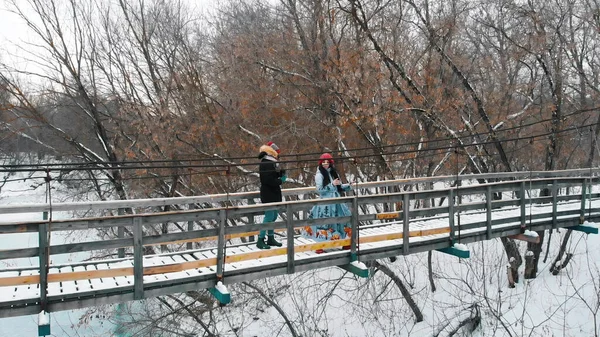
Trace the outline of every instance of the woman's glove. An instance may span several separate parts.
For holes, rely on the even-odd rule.
[[[281,176],[280,178],[283,184],[287,179],[287,176],[285,175]]]

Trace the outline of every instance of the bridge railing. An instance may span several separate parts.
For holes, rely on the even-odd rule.
[[[41,212],[78,211],[86,212],[125,209],[148,209],[154,207],[160,207],[178,205],[191,205],[216,204],[229,201],[259,200],[259,191],[248,192],[228,193],[198,196],[125,200],[115,200],[83,202],[44,203],[0,206],[0,214]],[[362,194],[375,194],[379,192],[378,188],[385,187],[399,187],[406,191],[404,187],[419,186],[423,189],[431,183],[439,183],[469,185],[477,181],[481,182],[486,181],[524,180],[540,178],[583,177],[595,177],[600,175],[600,168],[592,169],[577,169],[553,171],[530,171],[493,173],[451,176],[444,176],[424,177],[359,183],[355,184],[356,188],[365,192]],[[315,195],[315,187],[304,187],[302,188],[283,189],[283,197],[309,195]]]
[[[544,203],[553,204],[552,217],[553,229],[557,226],[559,217],[577,212],[582,222],[588,209],[585,201],[599,198],[599,193],[591,193],[591,186],[598,184],[597,172],[585,177],[570,177],[574,172],[566,172],[546,178],[536,178],[529,172],[526,180],[515,180],[515,175],[503,176],[514,180],[474,185],[462,185],[434,190],[411,190],[395,193],[350,196],[332,199],[311,199],[268,204],[248,205],[151,213],[53,220],[14,222],[0,224],[0,234],[30,232],[37,232],[39,236],[39,246],[0,251],[0,259],[37,257],[40,265],[29,268],[18,268],[13,270],[37,270],[37,275],[0,279],[0,286],[39,283],[43,300],[47,283],[95,277],[95,272],[54,274],[47,272],[52,267],[49,262],[52,255],[112,249],[127,249],[133,261],[133,267],[105,272],[98,271],[97,275],[120,276],[133,275],[136,298],[142,298],[144,290],[143,276],[174,271],[183,267],[170,265],[154,267],[144,266],[144,257],[147,247],[211,240],[214,244],[211,248],[217,250],[215,259],[201,262],[217,266],[217,278],[223,278],[225,264],[259,256],[275,256],[281,254],[287,255],[287,269],[289,273],[295,272],[297,264],[294,258],[296,252],[350,245],[350,260],[360,258],[360,223],[394,220],[402,222],[402,233],[384,236],[383,239],[402,239],[402,254],[411,253],[410,239],[411,235],[410,222],[415,219],[434,216],[446,216],[448,220],[447,233],[446,244],[450,245],[460,238],[461,230],[478,228],[486,231],[487,238],[491,238],[494,224],[508,219],[492,219],[492,210],[505,207],[519,207],[521,211],[518,221],[523,229],[534,216],[525,212],[528,205]],[[227,256],[226,247],[235,243],[230,240],[255,234],[259,230],[285,230],[288,234],[285,248],[250,253],[243,256]],[[297,246],[295,230],[302,227],[328,223],[352,223],[351,239]],[[104,240],[50,245],[47,239],[50,232],[109,228],[124,228],[130,233],[129,237]],[[293,214],[311,209],[316,204],[347,203],[353,213],[348,217],[317,219],[303,219]],[[176,223],[186,223],[199,221],[215,221],[218,225],[212,228],[152,235],[146,229],[153,225],[167,222]],[[117,202],[54,204],[51,210],[66,210],[103,209],[99,204],[108,203],[117,208],[135,205],[140,205],[139,201]],[[486,221],[459,227],[456,221],[461,213],[474,211],[486,212]],[[247,220],[268,210],[278,210],[285,220],[261,224],[252,223]],[[367,209],[374,204],[395,203],[401,202],[401,209],[393,212],[373,213],[359,213],[361,206]],[[556,206],[560,201],[581,200],[581,208],[575,211],[558,211]],[[45,204],[34,208],[27,206],[16,206],[13,210],[47,212]],[[395,181],[371,183],[358,188],[369,188],[399,184]],[[437,200],[436,206],[427,208],[420,207],[424,200]],[[244,219],[249,224],[242,226],[228,226],[228,219],[240,222]],[[515,198],[495,200],[494,196],[503,192]],[[500,179],[498,175],[483,175],[473,179]],[[197,267],[203,264],[197,263],[185,265]],[[185,198],[184,203],[189,203],[195,199]],[[86,265],[85,261],[70,265]],[[462,202],[463,198],[471,201]]]

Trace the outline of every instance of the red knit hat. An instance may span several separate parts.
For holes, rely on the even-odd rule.
[[[274,142],[270,141],[266,144],[269,146],[279,154],[280,154],[281,150],[280,149]]]
[[[328,160],[330,164],[333,164],[334,162],[333,157],[328,153],[324,153],[319,157],[319,161],[318,164],[321,165],[324,160]]]

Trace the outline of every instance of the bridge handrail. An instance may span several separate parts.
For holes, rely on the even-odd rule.
[[[131,219],[137,217],[141,218],[144,225],[156,224],[164,222],[197,221],[215,219],[219,210],[228,210],[230,214],[242,217],[259,215],[268,210],[284,210],[286,205],[290,205],[293,212],[310,210],[315,205],[321,205],[335,203],[351,203],[353,199],[357,199],[358,204],[388,203],[402,201],[404,194],[409,194],[408,200],[441,198],[446,197],[450,190],[455,190],[454,194],[458,197],[471,195],[484,194],[488,186],[492,186],[494,192],[517,191],[522,183],[527,182],[528,188],[537,189],[545,188],[553,184],[571,186],[574,182],[578,186],[581,181],[588,177],[568,177],[566,178],[543,178],[527,180],[516,180],[456,187],[452,187],[441,189],[399,192],[369,195],[349,196],[334,198],[284,201],[275,203],[240,205],[210,208],[147,213],[115,215],[85,217],[79,218],[57,219],[53,220],[51,231],[76,230],[83,230],[106,227],[131,226]],[[0,223],[0,233],[19,232],[37,232],[36,226],[47,223],[47,220],[34,220],[32,221],[10,221]],[[61,205],[67,207],[74,203],[52,204],[53,211],[74,209],[61,207]],[[15,226],[14,232],[7,228],[11,226]],[[30,226],[28,229],[22,226]]]
[[[322,205],[336,203],[351,203],[356,197],[359,205],[376,203],[395,202],[403,200],[403,195],[408,194],[410,200],[421,199],[430,199],[438,197],[446,197],[449,190],[454,190],[457,197],[481,194],[485,193],[488,186],[493,186],[493,192],[517,191],[521,183],[526,182],[530,188],[539,189],[547,187],[555,183],[559,185],[572,185],[580,182],[587,177],[568,177],[566,178],[542,178],[527,180],[518,180],[472,185],[431,190],[412,191],[388,193],[372,195],[347,196],[336,198],[283,201],[275,203],[242,205],[185,210],[178,210],[163,212],[85,217],[81,218],[55,219],[52,224],[52,231],[71,230],[85,230],[95,228],[108,227],[105,223],[110,221],[110,227],[131,226],[131,218],[140,217],[144,225],[168,222],[209,220],[216,218],[218,210],[228,210],[231,215],[244,216],[260,215],[267,210],[284,210],[286,205],[291,205],[293,212],[310,210],[314,205]],[[0,223],[0,233],[6,233],[7,226],[23,226],[28,225],[33,226],[47,223],[47,220],[34,220],[32,221],[10,221]],[[57,203],[52,205],[52,211],[60,210],[67,211],[76,210],[69,207],[75,203]],[[16,229],[15,232],[23,232],[28,230]]]
[[[129,200],[114,200],[82,202],[53,203],[51,207],[49,203],[10,205],[0,206],[0,214],[35,212],[62,211],[83,211],[133,208],[140,207],[152,207],[182,204],[199,204],[259,198],[259,191],[227,193],[199,196],[193,196],[166,198],[152,198]],[[586,175],[594,177],[600,174],[600,167],[591,169],[579,169],[548,171],[530,171],[508,172],[476,174],[453,176],[449,175],[445,176],[423,177],[359,183],[355,185],[357,189],[365,189],[403,185],[410,185],[426,183],[462,181],[470,181],[494,179],[522,179],[562,177],[581,177]],[[282,194],[286,196],[296,196],[316,193],[314,187],[303,187],[299,188],[283,189]]]

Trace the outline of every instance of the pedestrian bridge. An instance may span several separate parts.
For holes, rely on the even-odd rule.
[[[469,256],[468,243],[502,237],[534,241],[539,240],[535,232],[563,227],[588,233],[598,233],[593,222],[600,222],[600,169],[577,170],[542,172],[520,172],[438,177],[361,183],[349,195],[334,200],[349,205],[353,215],[344,218],[308,219],[307,215],[312,206],[333,201],[316,199],[314,188],[284,189],[285,202],[262,205],[256,192],[139,200],[11,205],[0,207],[0,214],[39,213],[39,221],[0,221],[0,235],[5,237],[19,233],[34,233],[40,239],[31,246],[0,251],[0,259],[6,262],[15,259],[34,261],[33,266],[0,268],[0,317],[36,314],[43,310],[50,312],[121,302],[207,288],[222,303],[229,302],[228,284],[328,267],[341,267],[361,277],[368,277],[369,270],[363,262],[383,258],[435,250],[465,258]],[[350,222],[353,229],[351,239],[326,242],[314,242],[297,235],[298,229],[311,224]],[[252,240],[260,229],[275,229],[284,247],[259,251]],[[90,240],[71,243],[54,243],[57,234],[81,230]],[[280,215],[276,222],[261,224],[263,211],[277,209]],[[66,254],[82,257],[78,261],[55,263]],[[114,234],[113,239],[97,240],[97,231]],[[104,259],[89,258],[100,253],[108,257]],[[325,249],[325,254],[315,254],[315,249]],[[350,244],[350,250],[341,249]]]

